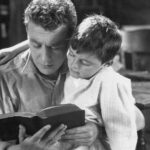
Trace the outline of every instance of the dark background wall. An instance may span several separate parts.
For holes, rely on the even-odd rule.
[[[76,3],[77,9],[77,10],[89,13],[92,12],[101,12],[105,15],[109,17],[120,24],[121,25],[132,25],[150,24],[150,0],[74,0],[75,5]],[[79,14],[79,19],[82,18],[83,14]]]
[[[78,17],[79,23],[87,14],[94,13],[101,13],[111,18],[112,19],[121,26],[126,25],[141,25],[150,24],[150,0],[72,0],[76,6]],[[0,30],[1,28],[0,35],[0,48],[10,46],[15,44],[25,39],[26,39],[26,35],[24,26],[22,22],[23,22],[23,12],[25,8],[27,5],[31,0],[0,0]],[[1,32],[4,32],[4,27],[6,27],[6,31],[7,37],[3,37]],[[7,14],[2,14],[5,10],[8,12]],[[2,7],[6,5],[6,10],[5,7]],[[3,25],[5,24],[6,26]]]
[[[119,22],[119,23],[123,25],[126,24],[150,24],[150,1],[148,0],[106,0],[107,2],[107,4],[105,6],[106,10],[106,14],[111,17],[115,20]],[[111,1],[111,5],[110,3]]]

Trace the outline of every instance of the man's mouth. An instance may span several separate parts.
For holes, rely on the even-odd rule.
[[[42,68],[50,68],[54,66],[51,64],[45,65],[41,64]]]

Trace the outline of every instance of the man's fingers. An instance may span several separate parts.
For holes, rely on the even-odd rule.
[[[50,135],[53,136],[55,136],[63,131],[65,131],[67,127],[68,126],[66,126],[63,124],[60,125],[60,126],[53,131],[52,131]]]
[[[46,143],[52,143],[59,140],[63,134],[64,134],[67,127],[68,126],[66,126],[62,124],[63,125],[61,125],[53,131],[51,131],[47,138],[43,141]]]
[[[75,140],[63,140],[61,141],[66,141],[67,143],[74,144],[74,143],[78,145],[84,145],[82,144],[86,145],[90,142],[89,141],[85,141],[82,139],[83,140],[77,139]]]
[[[79,127],[72,129],[67,130],[65,135],[63,135],[61,139],[63,139],[61,140],[71,144],[72,143],[74,145],[86,145],[88,146],[92,144],[95,140],[98,134],[98,130],[97,125],[93,124],[95,123],[87,122],[84,126],[80,127]]]
[[[86,133],[88,130],[88,128],[82,127],[76,127],[78,128],[68,129],[66,132],[66,134],[78,134],[82,132],[82,133]]]
[[[78,139],[74,140],[63,140],[61,141],[71,145],[74,145],[75,147],[82,146],[80,145],[85,146],[83,145],[87,146],[91,145],[91,142],[90,141],[86,141]],[[77,146],[75,146],[75,145],[76,145]]]
[[[0,59],[2,59],[7,56],[5,55],[0,53]]]
[[[73,134],[75,135],[71,134],[66,134],[62,136],[62,139],[67,140],[72,140],[81,139],[79,140],[83,139],[87,139],[86,140],[91,137],[88,135],[90,134],[85,133],[80,133],[82,134]]]
[[[7,51],[6,53],[0,53],[0,65],[4,65],[5,64],[11,59],[11,55],[8,55]]]
[[[8,56],[0,55],[0,65],[2,65],[6,63],[7,62],[7,58],[6,57]]]
[[[23,141],[26,137],[26,129],[21,125],[19,125],[19,136],[18,134],[19,138],[19,143],[23,142]]]
[[[53,131],[53,136],[55,140],[58,140],[65,132],[67,128],[68,127],[64,125],[60,125],[58,128]]]
[[[43,137],[48,131],[51,127],[50,125],[47,125],[45,126],[33,135],[30,139],[31,142],[37,142],[43,138]]]

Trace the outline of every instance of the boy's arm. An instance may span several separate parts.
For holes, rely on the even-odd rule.
[[[137,131],[144,129],[145,125],[145,119],[141,111],[135,106],[136,120]]]
[[[20,53],[28,49],[29,48],[28,41],[27,39],[26,41],[24,41],[18,44],[8,48],[1,49],[0,52],[0,65],[2,65],[6,63]]]
[[[135,110],[134,99],[132,95],[131,86],[129,80],[125,80],[123,83],[122,81],[118,83],[114,81],[108,83],[103,85],[101,92],[101,98],[100,96],[101,102],[100,101],[101,105],[102,116],[104,123],[105,128],[108,139],[108,141],[112,150],[135,150],[137,141],[137,134],[136,119]]]

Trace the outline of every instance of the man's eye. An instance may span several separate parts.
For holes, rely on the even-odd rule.
[[[62,49],[62,47],[50,47],[55,51]]]
[[[41,46],[42,45],[38,44],[33,43],[32,46],[36,48],[40,48]]]
[[[52,48],[52,50],[56,51],[64,49],[66,46],[62,45],[60,46],[54,46],[50,47]]]

